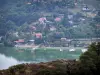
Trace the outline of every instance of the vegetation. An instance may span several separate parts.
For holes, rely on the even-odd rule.
[[[89,46],[88,51],[84,53],[81,55],[79,60],[78,61],[74,60],[60,60],[44,63],[43,62],[36,64],[22,64],[14,66],[13,66],[6,70],[2,70],[0,71],[0,75],[93,75],[100,74],[100,42],[98,43],[94,43]]]
[[[1,0],[0,3],[3,3],[1,4],[0,5],[0,35],[4,40],[3,42],[6,46],[10,44],[11,45],[14,43],[12,42],[18,39],[24,39],[29,40],[34,39],[36,44],[44,43],[44,41],[48,43],[52,43],[56,42],[56,39],[67,38],[85,38],[100,37],[99,16],[99,9],[98,11],[94,4],[93,7],[91,8],[89,4],[83,4],[83,2],[79,0],[80,1],[76,0],[77,1],[71,0],[34,0],[13,0],[8,1],[6,0]],[[35,38],[34,32],[35,33],[42,33],[42,39],[39,39]],[[85,5],[91,10],[87,11],[84,11],[82,10],[84,6]],[[44,16],[46,19],[45,21],[41,22],[38,20],[42,18],[42,20]],[[58,18],[58,21],[56,21],[56,18]],[[19,33],[16,35],[14,34]],[[30,36],[30,38],[27,37]],[[12,37],[14,38],[11,38]]]
[[[6,46],[12,46],[16,40],[20,39],[24,39],[26,43],[29,40],[33,39],[35,40],[35,44],[40,44],[45,42],[46,44],[51,43],[53,43],[57,45],[59,44],[59,41],[56,41],[62,38],[92,38],[92,37],[96,38],[100,37],[100,9],[99,11],[100,5],[99,7],[100,0],[97,0],[96,4],[92,4],[95,2],[94,1],[89,3],[86,1],[90,1],[88,0],[84,0],[86,2],[84,3],[83,4],[83,0],[76,0],[77,1],[71,0],[0,0],[0,43],[2,43]],[[89,47],[87,52],[83,53],[78,61],[74,60],[59,60],[45,63],[33,64],[22,64],[10,67],[9,69],[0,71],[0,75],[95,75],[100,74],[100,42],[98,43],[94,43]],[[37,38],[35,34],[37,33],[41,33],[42,34],[42,38]],[[89,8],[89,10],[83,10],[84,8],[85,6],[85,9]],[[91,5],[89,4],[92,3]]]

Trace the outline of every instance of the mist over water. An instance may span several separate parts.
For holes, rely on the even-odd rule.
[[[0,69],[6,69],[10,66],[15,65],[19,63],[17,60],[12,57],[8,57],[3,54],[0,54]]]
[[[0,54],[0,70],[5,69],[7,69],[12,66],[24,63],[38,63],[34,61],[19,61],[16,59],[12,57],[8,57],[3,54]]]

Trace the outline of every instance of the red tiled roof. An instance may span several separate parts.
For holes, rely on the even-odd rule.
[[[19,43],[24,42],[24,39],[20,39],[16,41],[13,42]]]
[[[55,21],[61,21],[61,18],[57,17],[56,16]]]
[[[35,34],[36,38],[41,38],[42,37],[42,33],[37,33]]]
[[[31,29],[36,30],[36,27],[35,26],[31,26]]]
[[[44,17],[40,18],[39,19],[40,23],[41,22],[46,20],[46,18]]]

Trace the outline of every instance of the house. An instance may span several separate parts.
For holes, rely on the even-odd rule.
[[[34,26],[29,27],[33,30],[36,30],[36,27]]]
[[[61,18],[60,17],[56,17],[54,20],[57,22],[60,22],[61,20]]]
[[[64,47],[68,47],[70,42],[67,38],[61,38],[61,45]]]
[[[64,18],[64,14],[59,14],[59,18],[62,18],[60,19]]]
[[[25,3],[29,5],[32,3],[30,2]]]
[[[73,17],[73,15],[68,15],[68,19],[72,19]]]
[[[16,33],[12,33],[17,37],[19,37],[18,32],[14,32]]]
[[[80,18],[80,21],[85,21],[85,18]]]
[[[66,41],[68,39],[64,38],[61,38],[62,41]]]
[[[73,24],[73,21],[69,20],[71,21],[67,21],[71,24]]]
[[[42,33],[37,33],[35,34],[36,38],[42,38]]]
[[[86,4],[84,7],[83,5],[82,11],[90,12],[90,10]]]
[[[50,31],[56,31],[56,29],[53,25],[51,28],[50,26]]]
[[[42,17],[40,18],[39,18],[38,22],[39,20],[40,24],[44,24],[45,22],[46,21],[47,21],[46,17]]]
[[[100,28],[100,25],[98,24],[95,26]]]
[[[75,28],[79,26],[75,25],[72,27]]]
[[[34,44],[34,41],[36,40],[31,39],[33,40],[29,40],[27,43],[30,45]]]
[[[15,44],[23,44],[25,42],[24,39],[19,39],[15,41],[14,40]]]

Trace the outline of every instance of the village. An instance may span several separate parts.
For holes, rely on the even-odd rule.
[[[79,1],[75,0],[74,4],[73,2],[74,7],[68,7],[68,5],[65,5],[67,6],[62,9],[67,11],[60,11],[60,9],[61,8],[57,7],[56,7],[55,11],[50,12],[42,11],[39,13],[38,14],[36,19],[34,20],[31,19],[30,23],[26,22],[22,25],[18,27],[16,27],[16,31],[8,31],[5,36],[1,36],[3,39],[5,45],[5,41],[6,39],[6,43],[11,44],[16,47],[20,47],[18,46],[25,47],[33,47],[37,46],[42,47],[88,47],[92,42],[96,42],[98,38],[97,34],[91,33],[93,32],[93,28],[90,24],[94,17],[96,17],[97,13],[97,10],[93,7],[90,5],[85,4]],[[27,2],[26,5],[31,6],[32,4],[31,2]],[[96,28],[99,28],[99,25],[97,25],[98,27]],[[95,29],[94,31],[96,31]]]
[[[61,38],[61,40],[57,40],[53,43],[48,43],[44,42],[40,44],[36,45],[38,44],[35,44],[34,40],[30,40],[27,42],[24,41],[24,39],[20,39],[16,41],[14,41],[15,45],[15,47],[18,47],[21,48],[19,47],[24,48],[41,48],[52,47],[50,48],[56,47],[54,48],[59,47],[65,48],[63,47],[67,48],[65,47],[77,47],[88,48],[88,46],[94,42],[96,42],[100,41],[100,38],[84,39],[71,39]]]

